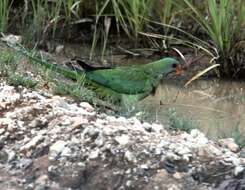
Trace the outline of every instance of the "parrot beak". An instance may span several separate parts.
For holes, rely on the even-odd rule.
[[[177,75],[181,75],[183,72],[181,65],[177,65],[175,69],[176,76]]]

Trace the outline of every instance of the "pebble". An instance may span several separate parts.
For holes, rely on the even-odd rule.
[[[149,169],[149,166],[147,164],[144,164],[140,165],[141,170],[142,169],[146,169],[145,170]]]
[[[128,135],[123,134],[123,135],[115,137],[116,142],[121,145],[127,145],[129,143],[129,139],[130,139]]]
[[[0,128],[0,135],[4,134],[5,132],[5,128]]]
[[[196,141],[193,141],[197,143],[197,146],[202,146],[206,145],[209,141],[202,132],[201,132],[197,129],[192,129],[190,133],[190,136],[194,139],[196,139]]]
[[[96,138],[95,143],[97,147],[99,147],[103,146],[105,142],[105,137],[101,134]]]
[[[146,131],[151,132],[152,130],[152,125],[146,122],[145,121],[142,125],[142,126]]]
[[[173,152],[169,152],[166,154],[166,158],[170,160],[171,161],[181,160],[180,159],[180,157],[174,153]]]
[[[22,42],[22,36],[10,34],[8,35],[6,35],[2,37],[1,36],[1,40],[7,42],[11,44],[18,44],[16,43],[21,44]]]
[[[41,134],[39,135],[38,135],[31,139],[30,141],[20,148],[21,151],[26,150],[28,150],[37,146],[37,144],[43,140],[44,138],[45,137]]]
[[[46,184],[48,180],[48,176],[44,174],[45,175],[42,175],[35,180],[35,184],[42,185],[46,185]]]
[[[34,128],[35,128],[42,125],[43,122],[39,119],[37,118],[38,119],[34,119],[29,125],[29,127]]]
[[[62,53],[64,49],[64,45],[57,45],[55,49],[55,53],[58,54]]]
[[[94,159],[98,158],[100,151],[99,149],[95,149],[97,150],[93,150],[89,155],[89,159]]]
[[[85,110],[89,112],[93,112],[94,110],[94,109],[89,103],[85,102],[82,102],[78,105],[81,105],[79,106],[85,109]]]
[[[135,156],[131,151],[127,150],[124,155],[126,159],[128,162],[132,162],[136,163],[137,162],[137,158]]]
[[[183,173],[177,172],[176,171],[173,175],[173,176],[175,179],[179,179],[183,178]]]
[[[78,128],[84,125],[89,124],[89,122],[87,118],[78,117],[74,117],[73,119],[72,117],[72,123],[71,127],[74,129]]]
[[[162,125],[158,124],[152,124],[152,131],[153,131],[157,133],[161,133],[164,129],[164,127]]]
[[[52,160],[56,159],[59,154],[64,150],[67,143],[66,142],[62,140],[60,140],[56,141],[53,145],[50,146],[49,153],[49,159]]]
[[[10,150],[6,150],[6,151],[8,154],[8,161],[7,159],[8,163],[9,163],[15,159],[16,157],[16,153],[14,151]]]
[[[240,166],[236,166],[234,170],[234,175],[237,176],[243,172],[244,171],[244,167]]]
[[[70,148],[66,147],[65,146],[61,153],[61,156],[66,157],[67,157],[71,156],[72,152]]]
[[[218,141],[221,145],[222,146],[226,147],[227,148],[233,152],[238,152],[239,148],[239,147],[235,142],[233,138],[227,138],[225,139],[221,139]]]

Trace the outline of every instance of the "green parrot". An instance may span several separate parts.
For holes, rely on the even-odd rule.
[[[111,68],[107,67],[95,68],[90,66],[83,62],[80,62],[80,66],[84,69],[83,70],[77,69],[76,70],[81,73],[85,73],[85,78],[93,82],[102,86],[110,89],[120,94],[126,94],[130,95],[143,94],[149,95],[149,94],[154,92],[163,76],[175,71],[176,71],[177,75],[180,71],[180,63],[176,59],[172,58],[164,58],[157,61],[143,65],[128,66],[123,67]]]
[[[80,61],[79,64],[83,69],[82,70],[76,67],[74,67],[71,69],[56,65],[45,65],[53,70],[64,75],[65,76],[72,79],[77,80],[79,76],[83,76],[86,80],[88,85],[99,95],[106,97],[113,102],[119,102],[125,107],[129,107],[138,101],[144,98],[149,95],[154,93],[162,78],[170,73],[175,72],[179,75],[181,68],[180,63],[176,59],[172,58],[164,58],[157,61],[143,65],[128,66],[112,68],[108,67],[102,67],[96,68],[86,64],[85,62]]]
[[[50,63],[44,60],[39,59],[34,55],[25,50],[22,46],[18,46],[14,46],[14,48],[28,57],[33,60],[32,63],[44,66],[44,67],[60,74],[67,78],[75,80],[84,80],[85,78],[85,83],[92,87],[93,90],[99,94],[107,94],[115,99],[123,102],[127,102],[126,104],[140,100],[153,93],[154,93],[161,80],[162,76],[165,76],[173,72],[180,73],[181,65],[176,59],[168,57],[143,65],[128,66],[112,68],[105,67],[97,68],[88,65],[84,62],[79,63],[83,70],[76,67],[72,69],[67,67],[55,64]]]

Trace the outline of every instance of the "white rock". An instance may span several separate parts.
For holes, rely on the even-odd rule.
[[[142,169],[146,169],[145,170],[149,169],[149,166],[147,164],[144,164],[140,165],[141,170]]]
[[[48,180],[48,176],[46,175],[42,175],[40,176],[35,180],[35,184],[40,184],[38,185],[42,184],[40,185],[46,185]]]
[[[9,86],[5,85],[6,86],[0,87],[0,107],[5,108],[9,104],[13,104],[17,101],[20,100],[21,97],[20,93],[16,93],[16,92],[13,86]]]
[[[55,49],[55,53],[60,54],[64,49],[64,45],[57,45]]]
[[[9,162],[13,161],[16,155],[16,153],[14,151],[10,150],[8,152],[7,150],[8,156],[8,162]]]
[[[129,187],[133,186],[132,185],[132,181],[131,180],[127,180],[126,182],[126,186]]]
[[[236,166],[234,169],[234,175],[237,176],[242,172],[244,171],[244,167],[240,166]]]
[[[236,166],[240,166],[240,159],[234,156],[231,156],[224,159],[224,160],[227,164],[228,165],[232,164],[232,165]]]
[[[90,112],[86,110],[83,108],[81,108],[77,107],[76,110],[77,111],[73,113],[78,114],[80,114],[86,116],[92,116],[96,115],[96,112]]]
[[[141,124],[140,120],[135,117],[131,118],[132,121],[134,126],[141,127],[142,127],[142,122]]]
[[[180,155],[184,155],[192,153],[191,152],[191,150],[189,148],[185,147],[181,146],[183,147],[179,146],[181,147],[176,147],[175,152]]]
[[[231,151],[233,152],[237,152],[239,149],[239,147],[235,142],[233,138],[228,138],[224,139],[220,139],[219,142],[221,145],[227,148]]]
[[[100,130],[99,129],[94,127],[95,126],[87,126],[84,130],[82,134],[80,134],[84,136],[87,135],[91,137],[94,137],[98,135],[100,132]]]
[[[158,143],[157,147],[162,148],[167,148],[169,146],[170,142],[165,140],[161,140],[159,144]]]
[[[182,154],[182,159],[187,162],[189,162],[191,157],[193,156],[190,154],[184,154],[183,156]]]
[[[164,127],[162,125],[158,124],[152,124],[152,130],[157,133],[159,133],[163,131],[164,129]]]
[[[42,123],[42,121],[41,120],[37,118],[37,119],[32,120],[29,124],[29,127],[33,128],[37,128],[36,127],[41,125]]]
[[[154,147],[153,150],[154,148],[154,153],[155,155],[159,155],[162,154],[163,148],[161,147]]]
[[[145,122],[142,124],[142,127],[147,131],[151,131],[152,127],[153,126],[149,123]]]
[[[100,147],[104,145],[105,139],[103,135],[101,134],[96,138],[95,143],[98,147]]]
[[[1,38],[1,40],[2,40],[11,44],[16,44],[16,43],[20,44],[22,41],[22,37],[18,35],[8,34],[10,35],[6,35]]]
[[[7,117],[8,118],[0,118],[0,124],[1,126],[8,125],[14,125],[15,122],[11,119]]]
[[[61,156],[67,157],[71,156],[71,152],[72,153],[70,148],[66,147],[65,147],[61,153]]]
[[[117,122],[117,118],[114,116],[107,116],[106,119],[108,122]]]
[[[100,151],[99,149],[95,149],[97,150],[93,150],[89,155],[89,159],[94,159],[98,158]]]
[[[5,128],[0,128],[0,135],[4,134],[5,132]]]
[[[180,157],[172,152],[168,152],[166,155],[166,158],[170,160],[171,161],[181,160],[180,159]]]
[[[56,158],[64,149],[67,143],[66,142],[62,140],[59,140],[57,141],[50,147],[49,152],[49,157],[51,160]]]
[[[44,139],[44,136],[41,134],[40,134],[36,136],[30,140],[30,141],[20,148],[21,152],[23,150],[28,150],[32,148],[36,147],[36,145]]]
[[[137,160],[134,154],[128,150],[127,150],[124,155],[124,156],[128,162],[132,162],[136,163],[137,161]]]
[[[190,133],[190,135],[194,138],[198,138],[196,137],[200,136],[201,132],[197,129],[192,129]]]
[[[197,129],[193,129],[192,131],[191,129],[190,135],[194,140],[195,138],[198,143],[198,145],[204,145],[208,143],[208,140],[204,134],[204,133],[201,132]]]
[[[81,102],[80,104],[80,108],[81,107],[87,111],[89,112],[93,112],[94,110],[93,105],[92,107],[89,103],[85,102]]]
[[[168,184],[166,188],[168,189],[166,190],[180,190],[182,189],[178,186],[180,185],[172,184]]]
[[[77,128],[81,126],[89,123],[88,119],[87,118],[79,117],[76,117],[72,118],[72,123],[71,127],[74,129],[75,128]]]
[[[115,140],[121,145],[127,145],[129,142],[129,136],[124,134],[123,135],[115,137]]]
[[[179,179],[183,178],[184,174],[179,172],[175,172],[173,175],[173,176],[175,179]]]
[[[63,125],[61,126],[68,126],[72,124],[72,120],[71,122],[70,118],[65,118],[61,124]]]
[[[128,120],[124,117],[120,117],[116,120],[122,124],[127,124],[128,122]]]
[[[71,143],[78,144],[81,142],[78,138],[74,137],[71,138]]]

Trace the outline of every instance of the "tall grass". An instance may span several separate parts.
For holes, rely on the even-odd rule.
[[[22,24],[24,40],[26,44],[30,44],[34,43],[41,41],[45,39],[47,35],[52,34],[54,38],[54,36],[57,29],[57,24],[58,22],[61,18],[62,5],[62,1],[60,0],[55,2],[55,3],[44,0],[31,0],[26,2],[28,3],[25,5],[25,9],[22,16]]]
[[[168,26],[172,26],[176,25],[176,17],[183,8],[179,9],[175,4],[175,0],[155,0],[153,3],[152,8],[152,12],[153,12],[148,22],[150,26],[153,24],[153,27],[150,28],[155,32],[159,32],[164,36],[169,36],[166,38],[161,38],[160,43],[158,38],[148,38],[150,43],[150,46],[161,51],[163,50],[164,51],[168,49],[170,45],[171,41],[171,37],[173,36],[172,31],[173,31],[171,27]],[[160,25],[160,30],[156,28],[159,28]]]
[[[138,33],[142,31],[143,31],[144,27],[147,23],[147,18],[149,18],[152,4],[152,0],[133,0],[135,1],[129,0],[126,0],[122,1],[118,1],[120,7],[121,5],[122,9],[123,13],[124,11],[125,17],[126,19],[130,28],[128,28],[132,31],[133,35],[136,39],[137,41],[138,37]]]
[[[139,32],[143,30],[148,21],[146,18],[149,18],[151,10],[152,1],[150,0],[106,0],[102,1],[98,0],[96,2],[96,17],[95,28],[90,58],[92,58],[94,51],[96,45],[98,40],[98,36],[104,36],[104,43],[102,51],[102,57],[105,50],[106,44],[108,40],[108,35],[110,28],[110,23],[108,26],[108,16],[112,17],[115,19],[118,31],[121,29],[127,34],[127,36],[135,42],[137,42]],[[99,21],[104,19],[105,23],[99,28]],[[104,33],[106,35],[100,35]]]
[[[244,45],[245,33],[244,29],[245,25],[245,0],[208,0],[198,4],[196,0],[185,0],[181,1],[177,0],[93,0],[94,4],[90,1],[80,0],[58,0],[54,1],[39,0],[24,1],[25,5],[23,17],[25,21],[23,28],[28,27],[29,29],[24,31],[25,33],[21,36],[27,36],[30,41],[40,41],[49,37],[51,32],[53,38],[56,35],[59,27],[72,26],[74,20],[82,20],[81,15],[85,17],[94,16],[94,31],[90,59],[94,54],[95,47],[101,41],[102,55],[106,54],[107,43],[114,28],[119,35],[123,31],[134,44],[139,45],[135,42],[150,39],[148,45],[152,47],[153,45],[158,48],[166,48],[172,40],[178,40],[178,43],[190,45],[200,48],[216,59],[221,66],[219,67],[221,75],[226,76],[235,76],[240,69],[245,68],[245,56],[242,55]],[[9,12],[12,4],[12,0],[2,0],[0,3],[0,31],[6,30]],[[183,28],[187,28],[190,23],[190,19],[186,20],[186,13],[192,18],[192,25],[199,25],[201,29],[201,35],[197,37],[195,33],[183,32]],[[158,32],[162,36],[154,41],[149,35],[147,39],[141,38],[140,33],[149,31]],[[94,9],[89,15],[84,15],[83,11],[87,4],[90,10],[91,4],[95,6],[91,8]],[[160,23],[160,27],[156,27],[156,22]],[[172,30],[176,31],[173,33],[180,36],[173,35]]]
[[[119,15],[115,17],[117,26],[119,26],[118,22],[120,21],[124,21],[123,19],[121,11],[118,6],[117,0],[96,0],[95,3],[95,10],[96,14],[95,19],[95,26],[94,30],[93,35],[92,45],[90,53],[90,58],[91,60],[94,55],[94,53],[99,37],[101,40],[101,36],[103,36],[102,40],[104,41],[102,51],[102,60],[104,56],[108,38],[110,28],[110,24],[107,19],[107,15],[115,15],[113,14]],[[101,25],[99,22],[101,19],[102,21],[104,17],[104,24]],[[108,10],[109,8],[109,12]]]
[[[60,2],[62,2],[65,14],[65,19],[68,23],[69,22],[71,21],[73,16],[77,17],[78,18],[79,18],[80,4],[84,3],[83,2],[83,0],[62,0],[62,1],[60,0]]]
[[[235,58],[236,54],[236,48],[239,43],[245,39],[244,32],[242,30],[245,25],[245,0],[219,0],[221,1],[213,0],[207,0],[206,3],[207,8],[207,12],[202,12],[196,7],[188,0],[183,0],[188,7],[190,8],[191,12],[190,16],[200,25],[203,31],[207,34],[210,39],[213,46],[213,50],[212,51],[216,53],[218,62],[221,64],[220,71],[222,75],[231,77],[234,73],[234,66],[236,66],[236,62]]]
[[[25,10],[23,14],[23,21],[21,22],[25,23],[25,25],[21,27],[27,27],[27,31],[25,28],[24,34],[26,32],[28,37],[30,38],[29,41],[32,40],[42,40],[48,35],[51,33],[54,38],[58,27],[58,22],[60,22],[61,21],[67,25],[71,24],[73,18],[77,19],[81,19],[79,17],[80,6],[83,1],[84,0],[59,0],[55,1],[39,0],[29,0],[31,1],[27,1],[27,5],[25,5]],[[30,36],[30,30],[32,31]]]
[[[11,8],[11,6],[13,2],[13,0],[1,0],[0,3],[0,32],[5,32],[6,29],[8,25],[9,16]]]
[[[160,5],[156,7],[157,15],[159,18],[160,23],[164,24],[165,25],[171,25],[172,22],[175,15],[174,8],[175,8],[173,0],[163,0],[159,1],[155,1],[156,5]],[[167,34],[169,29],[169,28],[164,27],[164,33]]]

